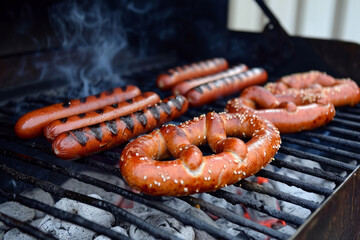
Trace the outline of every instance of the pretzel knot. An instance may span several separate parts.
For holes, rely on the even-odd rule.
[[[281,133],[290,133],[317,128],[330,122],[335,116],[334,104],[329,103],[329,99],[326,95],[319,93],[305,93],[301,90],[277,95],[273,94],[264,88],[259,86],[253,86],[244,90],[239,98],[229,100],[224,111],[231,113],[243,113],[254,114],[268,120],[274,124]]]
[[[122,152],[120,163],[120,169],[124,178],[130,186],[147,194],[161,196],[177,196],[217,190],[254,174],[270,162],[280,146],[280,136],[277,128],[267,120],[254,115],[244,114],[217,113],[211,112],[179,125],[166,125],[151,133],[140,137],[129,143]],[[205,156],[197,146],[208,144],[215,154]],[[246,143],[239,138],[250,139]],[[171,156],[176,159],[169,160]]]
[[[324,73],[317,71],[309,71],[311,72],[299,73],[290,75],[282,77],[278,81],[274,83],[270,83],[266,84],[265,88],[274,94],[295,94],[300,91],[302,95],[315,94],[320,94],[326,97],[330,103],[334,104],[335,107],[338,107],[348,105],[353,106],[360,102],[360,89],[357,84],[353,80],[349,79],[336,79]]]

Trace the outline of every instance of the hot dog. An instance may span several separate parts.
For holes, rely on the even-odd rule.
[[[217,190],[254,174],[269,163],[279,148],[281,141],[279,132],[270,122],[254,115],[244,114],[230,114],[224,113],[218,114],[212,112],[177,126],[171,125],[166,125],[146,135],[137,138],[128,144],[122,152],[119,164],[122,175],[130,186],[146,194],[158,196],[173,196],[186,195]],[[208,143],[215,154],[204,156],[198,146]],[[176,160],[160,161],[170,157],[171,154]],[[239,138],[251,138],[245,143]]]
[[[44,127],[52,121],[74,115],[93,110],[134,97],[141,93],[140,89],[135,86],[130,85],[125,87],[112,89],[99,94],[80,99],[71,100],[67,102],[55,104],[29,112],[21,117],[17,122],[15,126],[15,132],[18,137],[23,138],[32,138],[40,136],[43,134]]]
[[[302,92],[279,95],[274,95],[262,87],[258,86],[251,86],[253,87],[246,88],[239,97],[228,101],[225,111],[231,113],[239,113],[254,114],[270,121],[278,128],[281,133],[292,133],[316,128],[326,124],[334,118],[335,114],[335,109],[333,104],[329,103],[329,99],[322,95],[314,94],[312,96],[300,94]]]
[[[221,97],[227,96],[235,93],[249,86],[253,85],[264,84],[267,80],[267,73],[264,69],[260,68],[254,68],[245,72],[229,77],[219,79],[209,83],[203,84],[192,89],[187,92],[186,97],[188,100],[190,106],[195,107],[203,105],[212,102]]]
[[[176,95],[179,94],[184,95],[191,89],[200,85],[211,82],[217,80],[221,78],[229,77],[243,72],[249,69],[248,68],[245,64],[241,64],[234,67],[230,68],[225,71],[215,74],[199,78],[192,79],[183,81],[175,85],[172,89],[172,93]]]
[[[87,126],[92,125],[126,115],[141,109],[155,104],[160,101],[160,97],[156,93],[150,92],[145,92],[140,95],[130,99],[117,103],[112,104],[96,110],[87,112],[53,121],[45,127],[44,131],[44,135],[50,142],[58,135],[63,132],[84,127]]]
[[[190,79],[204,76],[216,73],[224,70],[228,68],[228,62],[223,58],[215,58],[208,60],[199,62],[170,69],[165,73],[159,75],[156,80],[156,83],[159,88],[163,90],[170,90],[175,84],[187,79]]]
[[[86,127],[62,133],[55,138],[52,144],[52,149],[57,156],[63,159],[75,159],[96,153],[119,145],[139,135],[152,130],[157,127],[183,114],[187,110],[188,106],[187,100],[182,95],[170,97],[161,102],[125,116]]]

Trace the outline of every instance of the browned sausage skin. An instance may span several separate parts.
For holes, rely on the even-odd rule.
[[[229,77],[222,78],[211,82],[200,85],[188,91],[186,95],[190,106],[195,107],[210,103],[221,97],[227,96],[235,93],[240,91],[245,88],[252,85],[259,85],[265,83],[267,80],[267,73],[264,69],[260,68],[254,68],[239,74]]]
[[[328,98],[320,94],[305,95],[300,91],[289,94],[278,95],[274,95],[262,87],[258,86],[252,86],[243,91],[239,98],[236,98],[228,101],[225,111],[231,113],[241,113],[254,114],[270,121],[278,128],[281,133],[292,133],[300,131],[313,129],[326,124],[334,118],[335,114],[334,105],[330,103]]]
[[[155,104],[160,101],[160,97],[156,93],[150,92],[146,92],[135,97],[118,103],[114,103],[110,105],[91,111],[53,121],[46,126],[44,130],[44,135],[50,142],[58,135],[63,132],[84,127],[87,126],[114,119],[121,116],[127,115],[131,113],[141,109]]]
[[[332,86],[335,84],[336,80],[332,77],[324,73],[317,71],[312,71],[308,72],[302,73],[297,73],[285,76],[279,79],[278,82],[281,82],[285,84],[290,88],[301,89],[310,87],[318,84],[324,87],[328,86]]]
[[[217,190],[254,174],[271,161],[280,146],[280,136],[278,130],[268,121],[253,115],[244,114],[208,113],[178,126],[170,125],[164,126],[160,129],[135,139],[126,146],[122,153],[119,165],[122,175],[130,186],[146,194],[160,196],[173,196],[186,195]],[[204,156],[198,146],[208,143],[216,154]],[[239,137],[251,138],[246,144]],[[158,161],[169,158],[171,154],[176,160]]]
[[[349,79],[336,79],[324,73],[316,71],[309,71],[311,72],[299,73],[283,77],[274,83],[269,83],[264,87],[274,94],[286,94],[293,93],[299,91],[306,95],[309,94],[321,94],[327,97],[332,104],[336,107],[348,105],[353,106],[360,102],[360,89],[358,85],[353,80]]]
[[[62,133],[55,138],[52,144],[52,149],[57,156],[63,159],[75,159],[96,153],[119,145],[139,135],[147,132],[171,120],[176,118],[185,113],[188,107],[188,103],[184,97],[179,95],[180,96],[172,96],[163,100],[163,101],[154,105],[124,116],[111,120],[103,122],[90,126],[65,132]]]
[[[175,85],[172,89],[172,93],[176,95],[179,94],[184,95],[191,89],[200,85],[214,81],[222,78],[229,77],[243,72],[249,69],[248,68],[245,64],[240,64],[238,65],[233,67],[219,73],[210,75],[203,77],[187,80],[181,82]]]
[[[169,90],[178,83],[185,80],[204,76],[216,73],[224,70],[228,68],[228,62],[223,58],[216,58],[208,60],[202,61],[188,65],[186,65],[168,70],[167,73],[160,74],[156,79],[156,83],[159,88],[163,90]]]
[[[85,98],[71,100],[67,102],[55,104],[29,112],[21,117],[17,122],[15,126],[15,132],[18,137],[23,138],[32,138],[41,136],[46,125],[55,120],[97,109],[110,104],[123,101],[136,96],[141,93],[140,89],[135,86],[130,85],[120,88],[115,88],[96,95],[89,96]]]

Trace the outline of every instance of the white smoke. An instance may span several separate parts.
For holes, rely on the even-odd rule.
[[[112,8],[109,3],[98,0],[78,1],[80,2],[69,1],[61,2],[52,6],[49,11],[50,22],[54,32],[55,40],[53,38],[48,41],[52,44],[60,45],[61,50],[55,52],[51,55],[51,59],[38,60],[34,65],[41,70],[40,79],[50,76],[66,81],[73,86],[82,85],[82,95],[95,94],[98,90],[95,86],[100,81],[109,80],[121,83],[120,77],[114,70],[114,59],[127,45],[127,37],[122,22],[122,12],[121,8]]]

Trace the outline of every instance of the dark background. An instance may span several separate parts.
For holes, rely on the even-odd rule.
[[[350,77],[359,82],[360,78],[359,64],[360,58],[359,45],[337,41],[289,37],[277,27],[268,24],[262,33],[233,32],[226,29],[228,2],[215,0],[149,1],[142,0],[106,1],[93,0],[89,1],[1,1],[0,10],[0,89],[12,88],[47,81],[55,81],[67,84],[74,81],[101,78],[116,78],[129,68],[130,62],[160,56],[169,56],[168,67],[212,57],[226,57],[231,64],[245,63],[251,67],[256,66],[264,67],[269,73],[270,81],[274,80],[283,75],[301,71],[316,70],[324,71],[336,77]]]

